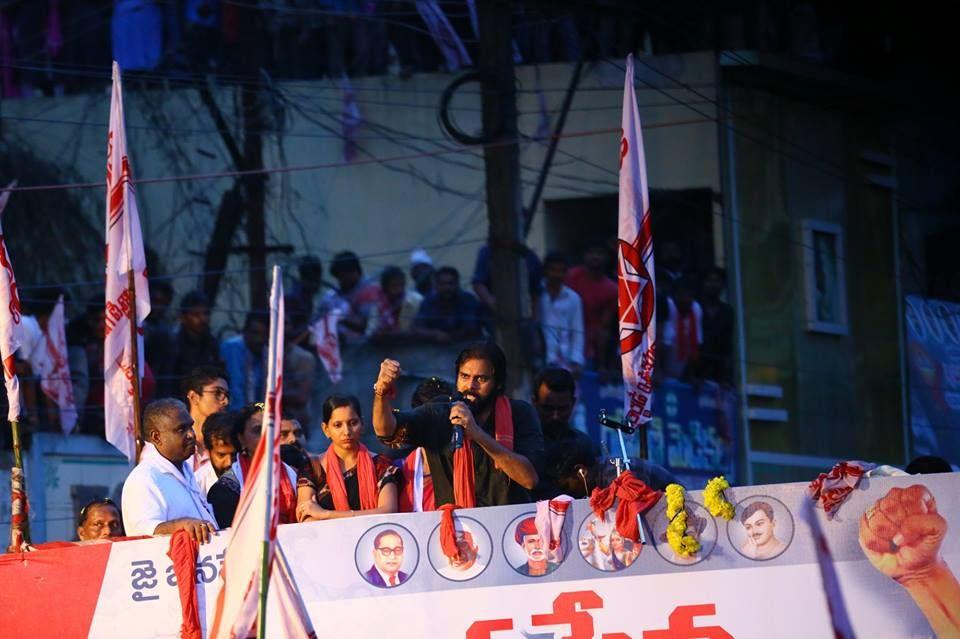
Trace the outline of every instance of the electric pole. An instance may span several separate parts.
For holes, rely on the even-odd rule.
[[[486,146],[484,150],[487,207],[488,211],[491,284],[496,301],[496,339],[507,356],[509,388],[514,390],[526,387],[528,346],[524,345],[521,328],[529,314],[530,297],[527,288],[525,263],[522,251],[521,194],[519,156],[517,142],[517,117],[512,37],[512,3],[508,0],[486,0],[477,3],[479,34],[479,55],[478,66],[481,76],[482,121]]]
[[[265,124],[263,113],[263,89],[261,73],[266,37],[263,27],[263,17],[259,8],[244,8],[240,22],[240,41],[242,45],[241,64],[243,81],[240,85],[243,132],[243,157],[246,170],[263,169],[263,132]],[[267,308],[266,261],[266,227],[265,216],[266,174],[256,173],[244,175],[241,180],[246,221],[246,232],[249,251],[249,292],[251,309],[263,309]]]

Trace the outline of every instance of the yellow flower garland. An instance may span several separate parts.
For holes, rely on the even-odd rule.
[[[728,521],[734,517],[735,513],[734,507],[725,497],[724,490],[730,487],[729,483],[724,476],[718,476],[708,481],[704,490],[704,502],[712,516],[719,516]]]
[[[700,545],[695,537],[685,534],[687,526],[687,513],[684,507],[684,490],[679,484],[669,484],[665,491],[667,502],[666,514],[668,522],[666,533],[668,543],[677,556],[688,557],[699,551]]]

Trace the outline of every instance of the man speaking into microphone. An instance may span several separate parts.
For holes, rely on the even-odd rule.
[[[460,507],[494,506],[531,501],[530,491],[537,485],[544,449],[543,435],[536,412],[529,403],[507,398],[504,394],[506,386],[506,359],[501,349],[491,342],[479,342],[464,349],[457,357],[455,375],[459,398],[452,398],[450,403],[430,402],[408,412],[394,412],[392,404],[395,394],[395,384],[401,373],[400,363],[390,359],[383,360],[374,388],[373,421],[375,431],[381,442],[391,447],[420,446],[425,450],[432,478],[436,507],[452,502]]]

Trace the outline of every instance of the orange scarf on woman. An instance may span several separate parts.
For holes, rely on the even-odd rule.
[[[453,459],[454,465],[454,477],[453,486],[456,505],[463,508],[472,508],[476,506],[475,483],[475,472],[472,445],[470,441],[464,438],[463,446],[454,451]],[[500,395],[496,400],[494,412],[495,428],[495,440],[509,450],[513,451],[514,441],[514,427],[512,417],[512,410],[509,399]]]
[[[366,447],[360,443],[357,460],[356,473],[358,481],[360,498],[360,510],[369,510],[378,507],[377,476],[372,456]],[[339,458],[330,445],[323,457],[323,467],[334,504],[335,511],[351,511]]]

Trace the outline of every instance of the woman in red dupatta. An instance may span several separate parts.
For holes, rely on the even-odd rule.
[[[299,521],[323,520],[369,514],[397,513],[399,475],[397,467],[386,457],[373,454],[361,443],[362,423],[361,409],[357,398],[351,395],[332,395],[324,402],[322,410],[322,430],[332,442],[324,454],[316,480],[302,474],[298,481],[298,497],[297,514]]]

